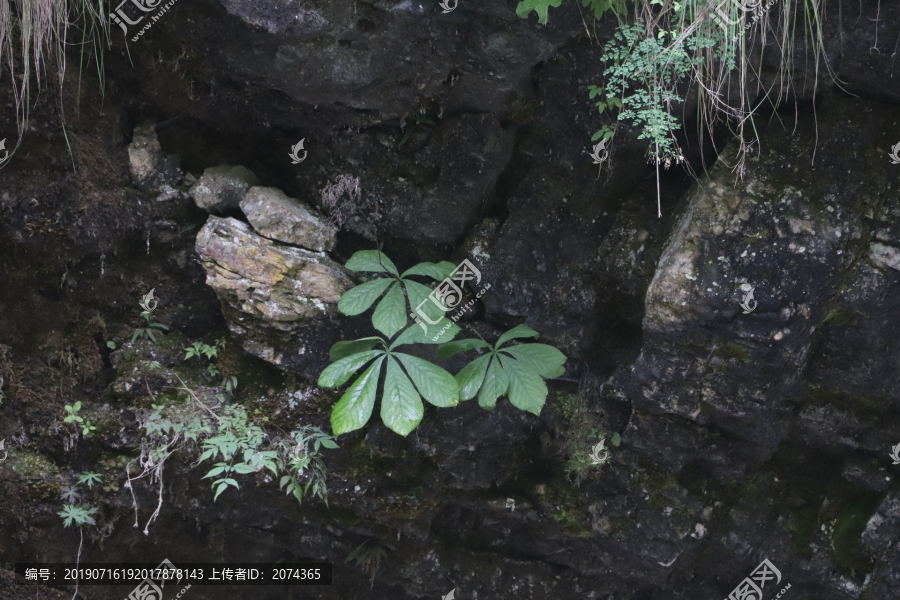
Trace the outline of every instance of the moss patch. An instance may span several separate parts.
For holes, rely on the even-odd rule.
[[[714,354],[726,360],[736,360],[746,363],[751,361],[749,351],[744,347],[738,344],[731,342],[721,343],[716,349]]]
[[[61,471],[56,465],[43,455],[16,448],[15,453],[10,453],[11,469],[22,478],[30,494],[37,497],[58,496],[60,492],[60,486],[64,481]]]

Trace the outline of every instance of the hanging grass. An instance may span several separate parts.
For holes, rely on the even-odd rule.
[[[79,46],[78,61],[79,95],[81,79],[85,68],[93,61],[97,69],[102,95],[104,91],[103,43],[109,46],[109,25],[105,18],[105,3],[101,0],[0,0],[0,82],[5,80],[12,95],[18,131],[18,140],[11,153],[20,145],[28,124],[32,99],[50,78],[61,94],[67,71],[67,51],[70,46]],[[65,117],[61,100],[60,113],[65,133]]]

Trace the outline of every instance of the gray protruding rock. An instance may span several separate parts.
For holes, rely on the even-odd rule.
[[[869,258],[880,266],[900,270],[900,249],[899,249],[879,243],[871,243]]]
[[[215,290],[221,301],[238,310],[258,318],[277,329],[288,330],[300,323],[333,310],[340,296],[351,287],[351,280],[340,266],[329,259],[303,249],[277,246],[271,241],[253,233],[247,225],[233,218],[211,217],[198,234],[196,248],[207,274],[207,283]]]
[[[144,124],[135,128],[132,140],[128,147],[129,162],[133,181],[140,188],[145,190],[160,189],[165,185],[174,186],[181,182],[183,176],[183,172],[180,167],[180,160],[178,156],[164,154],[156,135],[154,124]]]
[[[246,194],[239,205],[254,228],[260,235],[276,240],[317,251],[327,251],[332,249],[335,244],[337,229],[300,201],[289,197],[277,188],[263,187],[253,187]]]
[[[259,183],[255,174],[244,166],[220,165],[206,169],[196,184],[191,188],[189,193],[199,208],[212,213],[218,213],[231,209],[238,210],[241,200],[249,189]]]
[[[247,224],[235,219],[211,216],[197,236],[196,249],[206,272],[206,283],[213,288],[221,302],[222,312],[234,337],[246,351],[284,369],[315,380],[328,363],[328,350],[335,342],[348,337],[334,318],[337,302],[342,294],[353,285],[350,276],[341,266],[324,256],[304,249],[283,246],[254,233]]]

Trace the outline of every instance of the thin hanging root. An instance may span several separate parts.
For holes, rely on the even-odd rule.
[[[661,210],[661,198],[660,187],[659,164],[659,148],[657,142],[656,147],[656,158],[655,156],[656,169],[657,197],[658,201],[658,218],[661,218],[662,215]]]

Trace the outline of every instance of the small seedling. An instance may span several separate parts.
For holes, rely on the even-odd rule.
[[[64,526],[68,527],[73,524],[80,526],[87,524],[96,525],[95,519],[91,516],[97,512],[96,508],[88,506],[81,506],[65,505],[62,511],[56,513],[64,519]]]
[[[141,336],[145,336],[155,343],[157,342],[155,330],[169,331],[169,327],[152,319],[150,314],[157,308],[157,301],[153,296],[153,289],[151,292],[141,298],[139,304],[143,310],[140,314],[145,319],[145,325],[136,329],[131,339],[132,344]]]
[[[81,500],[81,494],[77,491],[77,487],[73,485],[69,486],[62,486],[62,494],[60,498],[72,504],[77,503]]]
[[[69,423],[76,423],[82,427],[82,434],[87,438],[96,428],[90,421],[83,418],[78,414],[81,408],[82,404],[79,400],[73,405],[65,405],[65,411],[69,414],[64,418],[64,422]]]
[[[94,472],[86,472],[79,475],[78,480],[78,484],[82,484],[86,483],[91,489],[95,483],[100,483],[102,478],[101,474]]]

